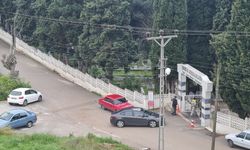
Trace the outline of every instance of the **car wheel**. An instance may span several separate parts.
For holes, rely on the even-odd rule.
[[[150,122],[149,120],[149,125],[151,128],[155,128],[157,125],[156,121],[152,120]]]
[[[227,140],[228,144],[230,147],[234,147],[234,144],[232,140]]]
[[[41,95],[38,97],[38,101],[41,102],[42,100],[42,96]]]
[[[26,106],[28,104],[27,100],[24,100],[23,105],[24,106]]]
[[[27,127],[30,128],[33,126],[33,122],[31,121],[27,123]]]
[[[124,121],[120,120],[118,120],[116,124],[117,126],[117,127],[121,128],[124,127]]]

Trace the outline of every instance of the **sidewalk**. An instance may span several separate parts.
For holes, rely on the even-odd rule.
[[[238,133],[242,131],[226,126],[218,123],[216,123],[216,124],[216,133],[221,135],[225,135],[231,133]],[[213,132],[213,131],[212,127],[206,127],[207,130],[211,132]]]
[[[188,114],[178,113],[179,116],[183,119],[190,124],[191,124],[191,120],[194,120],[195,122],[194,128],[192,129],[202,129],[200,128],[206,129],[211,132],[213,132],[213,130],[212,126],[210,127],[205,127],[205,128],[200,125],[200,120],[198,118],[192,117],[188,117]],[[224,125],[219,123],[216,123],[216,133],[220,135],[225,135],[231,133],[238,133],[241,131]]]

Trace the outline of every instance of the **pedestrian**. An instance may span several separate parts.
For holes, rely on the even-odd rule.
[[[173,110],[172,115],[176,115],[176,108],[178,103],[177,102],[177,97],[175,95],[174,98],[172,100],[172,106]]]
[[[190,115],[191,117],[194,116],[195,112],[198,113],[196,111],[197,105],[197,101],[194,97],[191,101],[191,111]]]

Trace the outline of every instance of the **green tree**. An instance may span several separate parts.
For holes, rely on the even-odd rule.
[[[168,31],[168,29],[185,30],[187,29],[187,20],[186,7],[187,9],[186,1],[184,0],[177,1],[173,0],[155,0],[154,3],[154,21],[153,28],[156,30],[165,29],[166,34]],[[165,52],[167,59],[168,57],[167,63],[167,67],[171,68],[172,70],[171,74],[168,79],[175,81],[177,77],[177,73],[176,69],[178,63],[185,62],[186,58],[186,52],[187,42],[186,36],[180,34],[178,38],[171,39],[173,40],[165,47]],[[159,77],[158,79],[159,72],[158,65],[160,53],[160,48],[158,45],[154,44],[152,48],[151,55],[153,74],[154,72],[155,87],[160,87],[158,86],[159,82]],[[173,34],[172,32],[169,34]]]
[[[131,1],[129,0],[124,1],[120,0],[89,0],[84,2],[81,18],[84,22],[89,22],[84,27],[81,35],[79,39],[79,45],[81,48],[79,51],[81,57],[87,59],[83,59],[86,69],[92,65],[96,65],[101,66],[104,70],[108,79],[112,80],[113,76],[113,71],[115,68],[122,67],[128,70],[128,65],[135,59],[136,53],[136,44],[130,31],[119,29],[119,26],[129,26],[131,18],[130,7],[131,9]]]
[[[14,1],[5,0],[1,0],[0,7],[0,26],[2,26],[4,30],[8,31],[9,33],[11,30],[11,24],[13,24],[13,16],[15,16],[11,13],[16,11],[16,6],[14,2]]]
[[[215,57],[214,52],[209,43],[211,36],[203,32],[199,33],[192,33],[194,34],[190,34],[189,33],[187,43],[188,41],[187,52],[187,62],[202,72],[210,77],[212,76],[211,72],[213,69],[213,64],[215,61]],[[195,30],[208,31],[212,29],[213,25],[213,17],[215,13],[215,0],[202,0],[204,1],[196,0],[187,0],[187,4],[188,8],[187,12],[188,14],[188,30]]]
[[[216,13],[213,19],[213,30],[221,31],[225,31],[226,30],[226,26],[230,23],[231,13],[232,4],[233,0],[215,0],[216,12]]]
[[[220,93],[224,101],[227,103],[231,110],[239,114],[239,116],[243,118],[250,113],[250,103],[249,99],[250,93],[250,66],[249,59],[250,55],[249,53],[250,41],[248,37],[241,34],[237,34],[237,33],[233,35],[228,32],[227,31],[234,31],[238,32],[239,31],[250,32],[250,21],[248,16],[250,15],[250,3],[244,0],[237,0],[233,2],[232,9],[231,20],[225,33],[215,36],[212,43],[216,51],[217,56],[219,61],[222,65],[220,88],[221,92]]]

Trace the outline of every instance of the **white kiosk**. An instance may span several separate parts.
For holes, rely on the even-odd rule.
[[[178,101],[180,105],[180,110],[183,112],[185,112],[186,108],[185,109],[186,105],[187,102],[185,101],[186,91],[186,77],[190,78],[192,80],[196,83],[200,85],[202,88],[202,99],[201,122],[201,126],[205,127],[210,126],[210,105],[211,93],[213,89],[213,82],[211,82],[207,76],[198,70],[187,64],[177,64],[178,78]]]

